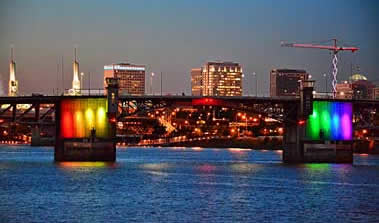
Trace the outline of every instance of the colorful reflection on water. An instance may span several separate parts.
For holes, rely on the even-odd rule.
[[[57,162],[57,164],[59,167],[68,168],[79,168],[83,167],[87,168],[112,167],[116,167],[116,163],[112,162]]]

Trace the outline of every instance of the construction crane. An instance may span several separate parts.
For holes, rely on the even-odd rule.
[[[332,83],[333,91],[333,98],[337,97],[336,96],[336,91],[337,77],[338,69],[337,65],[338,63],[338,59],[337,54],[341,51],[350,51],[353,53],[359,49],[360,48],[354,47],[348,47],[338,46],[337,43],[337,39],[333,39],[331,40],[335,43],[332,45],[326,45],[308,44],[288,43],[286,43],[282,41],[281,44],[282,47],[287,47],[306,48],[323,49],[332,51],[333,55],[332,61],[333,69],[332,73],[333,77]]]

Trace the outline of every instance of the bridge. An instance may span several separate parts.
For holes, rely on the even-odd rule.
[[[164,108],[193,107],[222,108],[231,108],[238,111],[259,114],[282,122],[284,127],[283,144],[283,161],[289,163],[316,162],[352,162],[352,154],[353,128],[375,128],[376,126],[371,117],[379,110],[379,101],[365,100],[317,99],[311,95],[312,89],[303,88],[301,97],[251,97],[247,96],[235,97],[225,97],[219,96],[211,97],[189,96],[119,96],[117,83],[109,83],[107,95],[77,96],[38,96],[0,97],[0,126],[6,126],[12,131],[17,131],[17,125],[29,125],[32,129],[32,144],[38,144],[41,128],[55,128],[55,161],[115,161],[116,129],[117,122],[131,116]]]

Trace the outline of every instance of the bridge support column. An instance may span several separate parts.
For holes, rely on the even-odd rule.
[[[97,161],[114,162],[116,159],[116,144],[115,140],[116,136],[116,125],[118,106],[118,83],[117,79],[107,80],[108,85],[107,90],[107,98],[92,97],[80,97],[67,99],[59,102],[56,106],[56,119],[57,117],[56,129],[55,161]]]
[[[40,129],[41,128],[37,125],[35,125],[32,130],[31,145],[32,146],[40,146],[41,144]]]
[[[292,123],[288,122],[284,124],[285,132],[283,138],[284,147],[283,154],[283,162],[288,163],[300,163],[304,162],[304,153],[303,146],[301,142],[302,131],[301,127],[297,126],[297,123]]]

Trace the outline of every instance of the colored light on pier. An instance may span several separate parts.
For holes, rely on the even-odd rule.
[[[352,140],[352,134],[353,130],[352,123],[352,104],[347,102],[335,102],[317,101],[313,101],[313,114],[309,116],[307,123],[306,131],[306,135],[308,139],[313,140],[319,140],[322,138],[326,140]]]
[[[86,99],[69,99],[61,101],[61,112],[62,116],[61,121],[61,138],[86,138],[90,137],[92,128],[96,129],[96,137],[103,138],[109,138],[111,135],[111,127],[108,121],[106,113],[107,109],[107,100],[104,98],[90,98]]]

